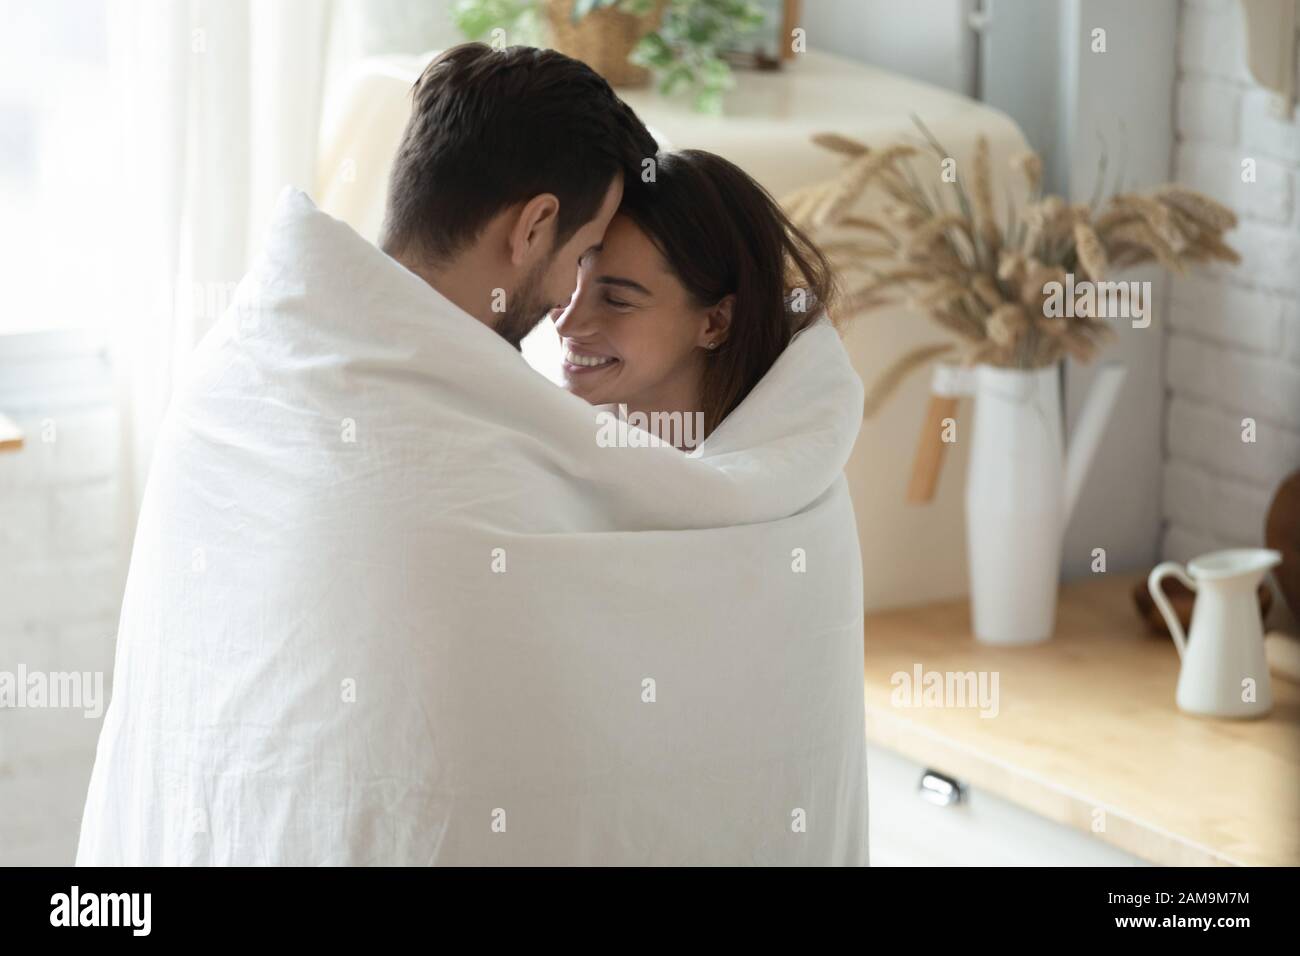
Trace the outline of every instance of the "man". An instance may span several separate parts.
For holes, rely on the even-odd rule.
[[[446,692],[403,686],[412,672],[440,681],[451,665],[435,652],[430,633],[446,606],[415,606],[443,560],[457,558],[438,526],[417,534],[393,500],[421,494],[430,514],[440,511],[435,486],[411,491],[411,463],[436,454],[449,456],[441,472],[449,486],[472,485],[474,469],[491,467],[468,444],[428,425],[429,415],[401,415],[413,379],[424,374],[417,394],[430,406],[454,409],[462,399],[415,357],[449,353],[484,325],[513,346],[574,291],[581,256],[598,245],[626,190],[635,187],[656,143],[636,116],[589,67],[554,51],[465,44],[437,56],[414,85],[412,113],[392,169],[380,254],[287,190],[265,251],[237,303],[195,353],[193,375],[176,396],[159,440],[137,531],[119,633],[113,699],[102,732],[80,835],[78,864],[384,863],[482,859],[451,853],[455,838],[439,816],[450,759],[434,737],[418,740],[429,699],[477,693],[464,682]],[[253,286],[282,295],[282,309],[259,319]],[[520,476],[510,495],[522,502],[537,486]],[[284,677],[307,676],[312,686],[286,690]],[[298,293],[318,295],[317,306],[295,306]],[[359,300],[332,313],[336,301],[354,292]],[[452,629],[453,637],[475,638],[473,627]],[[383,704],[403,700],[398,719]]]
[[[546,313],[567,303],[574,289],[579,258],[599,243],[626,190],[637,187],[643,161],[655,155],[656,143],[632,111],[616,97],[605,81],[585,65],[553,51],[518,47],[497,53],[479,43],[455,47],[434,60],[415,86],[413,111],[392,169],[381,247],[471,316],[491,327],[515,347]]]

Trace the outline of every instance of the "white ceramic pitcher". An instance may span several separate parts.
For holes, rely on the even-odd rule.
[[[1181,668],[1176,691],[1177,707],[1193,714],[1235,718],[1262,717],[1272,709],[1272,698],[1257,591],[1264,574],[1282,561],[1279,551],[1267,549],[1232,549],[1209,553],[1188,562],[1186,570],[1176,562],[1163,562],[1153,569],[1148,578],[1148,588],[1167,625],[1180,654]],[[1190,632],[1185,636],[1180,622],[1160,587],[1160,581],[1171,574],[1197,593]]]
[[[1054,631],[1063,535],[1125,377],[1124,366],[1106,362],[1099,367],[1066,449],[1063,437],[1059,365],[1027,370],[981,365],[969,370],[936,369],[934,389],[937,394],[975,396],[973,437],[966,483],[966,531],[974,635],[981,642],[995,644],[1027,644],[1048,639]]]

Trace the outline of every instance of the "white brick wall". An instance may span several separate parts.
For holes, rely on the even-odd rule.
[[[118,480],[120,441],[109,366],[98,337],[67,333],[0,339],[0,409],[24,427],[28,443],[20,452],[0,453],[0,671],[103,673],[104,706],[111,691],[111,666],[125,567]],[[69,864],[74,856],[81,810],[102,718],[88,719],[81,710],[46,708],[0,708],[0,865]]]
[[[1279,118],[1270,111],[1270,95],[1255,84],[1246,67],[1239,4],[1234,0],[1184,0],[1180,13],[1176,123],[1175,178],[1234,207],[1242,225],[1228,239],[1243,255],[1242,265],[1174,279],[1168,315],[1166,449],[1163,484],[1164,556],[1181,560],[1218,547],[1262,544],[1264,519],[1273,491],[1284,476],[1300,466],[1300,118]],[[1242,419],[1257,421],[1256,443],[1242,442]],[[1255,160],[1256,182],[1242,182],[1242,160]]]

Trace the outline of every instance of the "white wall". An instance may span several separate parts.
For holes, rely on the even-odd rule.
[[[1165,525],[1162,552],[1179,561],[1221,546],[1262,544],[1263,522],[1271,496],[1281,479],[1300,463],[1300,119],[1279,119],[1269,112],[1269,94],[1255,83],[1245,67],[1240,8],[1234,0],[1183,0],[1178,40],[1177,127],[1176,172],[1180,180],[1237,209],[1242,225],[1227,238],[1244,256],[1240,267],[1215,269],[1214,278],[1175,279],[1168,319],[1166,460],[1163,471]],[[1242,419],[1250,416],[1258,421],[1257,443],[1242,443]],[[1241,182],[1241,162],[1248,157],[1257,163],[1257,182]]]
[[[985,99],[1016,117],[1034,144],[1051,157],[1050,175],[1076,202],[1090,196],[1104,139],[1112,169],[1124,165],[1124,188],[1143,187],[1174,178],[1237,209],[1243,224],[1229,238],[1245,260],[1238,268],[1212,268],[1181,279],[1150,268],[1125,277],[1153,280],[1158,317],[1148,330],[1119,327],[1120,339],[1109,351],[1130,368],[1124,393],[1066,537],[1066,577],[1087,573],[1091,547],[1106,547],[1111,571],[1148,565],[1161,556],[1184,559],[1217,547],[1262,543],[1263,519],[1274,488],[1300,461],[1300,124],[1270,115],[1268,99],[1246,70],[1238,0],[1064,0],[1050,5],[1031,0],[989,0],[990,27],[982,46]],[[1092,373],[1071,362],[1067,372],[1067,415],[1076,415]],[[1241,443],[1242,418],[1258,420],[1258,443]],[[1097,26],[1106,29],[1107,53],[1093,53],[1088,41]],[[1256,160],[1257,182],[1241,182],[1241,160]]]
[[[980,16],[978,93],[981,99],[1008,114],[1017,124],[1043,161],[1045,191],[1060,192],[1068,185],[1068,144],[1063,139],[1059,123],[1068,75],[1076,66],[1072,55],[1073,31],[1065,31],[1065,5],[1055,0],[984,0]]]
[[[119,433],[110,368],[102,344],[94,335],[53,333],[0,338],[0,408],[26,429],[27,445],[19,451],[0,453],[0,671],[80,672],[103,675],[103,704],[107,703],[124,568],[119,502]],[[69,864],[73,861],[81,814],[101,722],[71,708],[0,708],[0,865]]]
[[[1078,202],[1089,201],[1097,184],[1102,153],[1108,158],[1106,189],[1113,192],[1116,169],[1124,170],[1123,189],[1146,188],[1169,180],[1172,162],[1177,0],[986,0],[981,34],[980,85],[984,100],[1014,118],[1045,161],[1046,188]],[[1091,573],[1094,549],[1105,549],[1107,572],[1144,569],[1156,562],[1160,540],[1165,338],[1160,320],[1143,330],[1123,321],[1113,323],[1117,336],[1098,359],[1123,363],[1128,375],[1065,535],[1062,573],[1067,579]],[[1097,366],[1066,362],[1065,405],[1067,427],[1077,420]],[[1166,299],[1167,277],[1154,267],[1113,277],[1150,282],[1157,307]],[[1104,30],[1104,49],[1093,44],[1095,30]]]
[[[966,21],[975,0],[829,0],[804,0],[800,22],[807,32],[809,46],[903,74],[964,94],[972,94],[975,82],[975,38]]]
[[[1175,0],[1065,0],[1063,5],[1067,72],[1059,124],[1066,194],[1075,202],[1088,202],[1096,184],[1102,153],[1106,153],[1109,178],[1122,169],[1121,191],[1152,187],[1170,180],[1174,136],[1173,115],[1178,7]],[[1099,358],[1121,362],[1128,369],[1125,384],[1066,534],[1063,573],[1067,579],[1092,573],[1093,549],[1105,548],[1108,572],[1149,569],[1158,559],[1161,522],[1161,492],[1165,343],[1161,304],[1167,301],[1168,274],[1150,265],[1114,278],[1151,282],[1156,317],[1147,328],[1136,329],[1124,319],[1113,323],[1117,338]],[[1066,412],[1069,425],[1077,420],[1097,366],[1066,362]],[[1104,51],[1094,49],[1094,31],[1104,30]]]

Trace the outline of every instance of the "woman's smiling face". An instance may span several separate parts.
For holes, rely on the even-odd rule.
[[[575,294],[556,320],[564,351],[563,371],[567,389],[593,404],[626,404],[631,411],[699,411],[707,345],[725,336],[710,324],[710,307],[695,304],[651,240],[624,214],[613,218],[599,249],[582,259]]]

